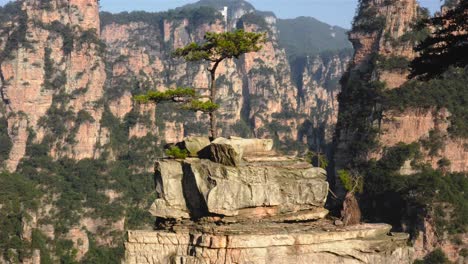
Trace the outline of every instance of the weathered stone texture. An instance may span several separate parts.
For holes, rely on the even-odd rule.
[[[156,166],[157,188],[159,197],[153,205],[151,211],[155,216],[167,218],[186,218],[190,215],[197,217],[205,216],[209,214],[215,214],[227,216],[234,216],[239,214],[239,210],[256,207],[278,207],[279,212],[292,212],[324,206],[328,191],[325,172],[319,168],[314,168],[306,163],[293,162],[289,165],[278,166],[274,162],[268,163],[248,163],[239,167],[228,166],[206,160],[194,159],[188,159],[184,161],[164,160],[158,161]]]
[[[235,231],[240,225],[224,228],[211,227],[212,232],[201,233],[193,230],[178,231],[176,234],[165,231],[130,231],[126,245],[126,255],[123,263],[130,264],[183,263],[236,263],[240,264],[253,263],[271,263],[275,264],[298,263],[338,263],[336,264],[367,263],[378,264],[411,263],[412,250],[406,246],[407,235],[399,234],[387,235],[391,226],[380,224],[368,224],[355,226],[347,228],[337,228],[325,222],[320,223],[296,224],[280,224],[273,226],[254,224],[242,225],[241,231]]]

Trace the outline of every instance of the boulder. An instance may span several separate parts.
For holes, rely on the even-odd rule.
[[[211,143],[208,137],[188,137],[178,144],[181,149],[186,149],[191,157],[197,157],[199,151],[203,149],[209,145]]]
[[[156,162],[155,169],[155,177],[157,198],[150,208],[150,212],[153,216],[165,218],[171,218],[175,219],[190,218],[183,193],[183,188],[182,184],[183,174],[181,163],[175,160],[164,160]]]
[[[328,193],[328,186],[325,171],[300,162],[290,163],[279,166],[274,162],[251,163],[238,167],[228,166],[202,159],[190,158],[183,161],[169,160],[161,160],[156,167],[157,190],[158,198],[150,209],[153,215],[165,218],[187,218],[192,217],[197,218],[211,215],[234,216],[238,215],[242,209],[260,207],[277,207],[277,214],[289,213],[318,207],[323,207]]]
[[[241,161],[241,153],[237,150],[231,145],[222,143],[213,143],[198,152],[198,156],[203,159],[207,159],[213,162],[221,164],[228,166],[236,166],[240,165]]]
[[[210,145],[205,147],[202,151],[200,151],[198,156],[203,159],[208,159],[214,162],[229,166],[239,166],[243,157],[250,155],[264,155],[272,152],[273,144],[273,140],[269,139],[247,139],[235,137],[228,139],[220,137],[212,141]]]

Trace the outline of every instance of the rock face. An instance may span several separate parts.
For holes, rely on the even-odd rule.
[[[157,162],[156,169],[157,185],[159,197],[152,206],[151,211],[154,216],[175,219],[192,217],[197,218],[212,215],[237,216],[243,209],[259,207],[270,207],[279,213],[293,212],[311,209],[315,207],[323,207],[328,193],[328,186],[325,171],[319,168],[314,168],[306,163],[302,163],[292,160],[257,161],[236,167],[228,166],[201,159],[188,159],[184,161],[163,160]],[[176,209],[172,215],[171,206]]]
[[[13,144],[6,166],[8,170],[15,171],[20,160],[25,154],[30,130],[35,131],[36,137],[34,141],[39,142],[54,129],[55,121],[51,121],[53,113],[59,115],[61,111],[69,113],[70,118],[61,122],[75,133],[58,133],[54,130],[51,150],[51,154],[56,157],[65,156],[78,159],[98,157],[94,147],[101,138],[99,122],[103,110],[94,108],[94,104],[103,94],[103,87],[106,77],[102,56],[99,45],[99,30],[98,3],[94,0],[73,1],[69,0],[51,1],[47,4],[42,4],[38,1],[31,0],[22,2],[20,16],[24,17],[17,26],[10,30],[26,34],[23,42],[18,44],[17,50],[12,50],[0,62],[2,80],[1,89],[8,119],[9,134]],[[61,148],[67,136],[74,139],[68,148]],[[79,122],[75,119],[80,112],[90,117]],[[67,96],[71,96],[68,101],[58,99]],[[5,43],[16,40],[6,39]]]
[[[326,221],[317,223],[268,225],[264,224],[248,224],[225,226],[204,226],[205,232],[198,231],[196,226],[183,228],[174,233],[166,231],[129,231],[124,264],[186,263],[237,263],[241,264],[252,263],[272,263],[276,264],[299,263],[321,263],[342,264],[367,263],[378,264],[411,263],[412,250],[405,245],[408,235],[400,234],[387,235],[391,226],[381,224],[372,225],[366,224],[345,228],[337,228]]]
[[[268,31],[268,40],[259,53],[246,54],[241,60],[229,60],[222,63],[217,73],[220,109],[218,117],[222,135],[255,136],[259,138],[277,138],[284,143],[277,147],[291,148],[291,142],[298,140],[312,145],[321,134],[318,130],[326,123],[328,137],[320,139],[324,144],[331,141],[331,129],[336,121],[336,94],[340,91],[337,82],[350,58],[347,54],[334,54],[332,59],[318,57],[310,58],[307,67],[301,67],[298,79],[301,87],[292,80],[292,72],[284,50],[278,43],[278,33],[275,16],[260,17],[267,22],[262,26],[246,22],[240,18],[246,13],[254,11],[231,1],[235,8],[230,10],[229,25],[235,25],[248,31]],[[118,15],[109,15],[103,24],[102,37],[108,48],[108,60],[112,74],[108,76],[108,88],[114,90],[113,96],[116,101],[128,101],[129,93],[125,93],[121,90],[136,86],[142,90],[151,89],[163,90],[181,85],[199,88],[208,87],[209,77],[204,64],[185,63],[170,56],[171,51],[193,41],[200,41],[206,31],[222,32],[225,28],[220,20],[207,21],[194,28],[191,19],[164,19],[161,26],[143,21],[129,22]],[[171,130],[164,138],[169,143],[168,137],[180,139],[185,136],[200,135],[206,127],[207,116],[188,113],[179,114],[175,110],[160,107],[157,114],[161,124],[158,130]],[[171,129],[175,125],[181,129]]]
[[[134,106],[131,98],[134,93],[152,89],[163,90],[179,86],[208,87],[209,77],[204,65],[187,63],[171,58],[171,51],[192,41],[200,41],[206,31],[222,32],[225,28],[221,19],[209,20],[199,23],[188,18],[164,18],[161,26],[139,19],[119,21],[119,15],[106,15],[101,24],[97,0],[66,0],[43,2],[31,0],[22,2],[20,17],[12,16],[12,27],[2,27],[0,47],[14,47],[0,58],[1,115],[7,117],[9,137],[13,143],[6,162],[8,170],[15,171],[19,162],[26,154],[27,142],[41,144],[46,138],[48,151],[55,158],[71,158],[75,159],[98,158],[105,152],[111,143],[112,132],[102,124],[108,123],[109,112],[123,122],[138,114],[137,120],[128,127],[128,138],[158,137],[159,142],[179,141],[186,136],[203,134],[206,116],[192,113],[179,113],[166,106],[159,106],[156,119],[156,106]],[[254,12],[248,5],[242,4],[230,11],[229,24],[238,26],[248,31],[268,31],[268,41],[258,54],[248,54],[238,61],[227,61],[220,66],[218,76],[219,95],[222,107],[219,116],[222,133],[232,135],[278,138],[283,149],[292,149],[296,140],[313,145],[318,136],[322,145],[330,142],[330,129],[336,121],[335,114],[337,107],[335,96],[340,89],[336,82],[350,57],[338,54],[331,59],[315,56],[299,72],[299,82],[293,81],[291,67],[288,63],[284,49],[279,46],[276,19],[273,15],[262,15],[266,25],[258,25],[241,20],[244,14]],[[6,37],[16,32],[25,38],[18,43]],[[326,137],[321,136],[322,127],[326,127]]]
[[[407,37],[417,33],[414,25],[424,17],[424,11],[415,0],[390,1],[378,0],[361,1],[350,35],[355,51],[350,67],[342,80],[344,84],[340,101],[339,119],[336,132],[334,158],[336,170],[353,167],[349,164],[361,164],[373,160],[380,161],[387,150],[400,144],[415,144],[419,146],[420,157],[408,159],[398,171],[408,177],[421,171],[410,165],[414,161],[430,165],[435,169],[442,169],[448,172],[466,172],[468,167],[468,152],[466,146],[468,142],[466,138],[454,137],[448,131],[451,113],[444,107],[402,107],[398,109],[381,107],[387,103],[384,94],[381,100],[374,95],[394,91],[407,81],[409,72],[407,65],[416,55],[413,49],[415,41]],[[434,225],[427,229],[428,223],[424,222],[421,226],[422,232],[414,243],[418,245],[416,255],[420,258],[434,249],[450,242],[442,235],[437,239],[425,239],[437,237]],[[432,151],[426,145],[439,140],[440,148]],[[398,66],[388,66],[388,62],[394,60],[405,62]],[[453,261],[458,258],[451,249],[447,251]],[[446,161],[446,167],[439,166],[441,161]],[[460,234],[463,238],[467,234]]]
[[[328,213],[324,206],[328,192],[328,185],[325,171],[297,159],[262,154],[258,155],[254,159],[244,158],[239,166],[228,166],[205,159],[191,158],[184,160],[161,160],[156,162],[156,186],[158,197],[152,206],[150,212],[157,217],[159,223],[155,231],[129,231],[124,262],[128,264],[181,263],[393,263],[411,263],[412,249],[406,246],[408,234],[389,234],[391,226],[383,224],[362,224],[356,223],[352,226],[340,227],[333,225],[332,221],[323,219]],[[246,150],[258,148],[259,145],[271,148],[264,140],[248,140],[237,138],[231,139]],[[227,138],[219,141],[228,142]]]

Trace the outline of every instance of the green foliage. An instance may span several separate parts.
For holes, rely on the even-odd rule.
[[[416,160],[420,158],[420,146],[418,143],[406,144],[400,142],[396,146],[384,148],[384,155],[379,161],[378,166],[383,170],[392,171],[396,171],[400,169],[407,160]]]
[[[97,264],[95,263],[104,264],[111,264],[120,263],[124,256],[124,250],[123,245],[118,245],[120,246],[110,248],[97,245],[95,239],[91,238],[90,241],[89,250],[81,262],[83,264]]]
[[[53,263],[48,245],[49,243],[50,245],[50,239],[47,238],[41,231],[37,229],[33,229],[32,232],[31,241],[31,248],[34,249],[39,249],[40,251],[41,260],[41,264],[51,264]]]
[[[359,7],[358,6],[359,13],[355,16],[353,24],[353,31],[362,31],[367,33],[371,33],[376,31],[383,30],[385,23],[385,18],[378,14],[377,8],[373,7],[369,7],[365,1],[360,0]]]
[[[209,24],[213,23],[217,20],[221,20],[222,18],[217,10],[211,7],[205,6],[198,6],[200,7],[187,8],[172,10],[165,12],[159,12],[153,13],[142,11],[124,12],[117,14],[113,14],[106,12],[100,12],[101,27],[114,23],[121,24],[128,24],[132,22],[142,22],[159,29],[160,25],[165,21],[176,21],[186,19],[190,20],[189,21],[188,31],[192,31],[203,24]]]
[[[378,146],[376,137],[379,130],[375,123],[381,119],[381,112],[377,105],[382,103],[382,96],[385,86],[384,82],[370,81],[371,71],[374,67],[372,63],[365,72],[355,71],[345,74],[341,80],[343,88],[338,96],[338,100],[340,104],[339,116],[337,126],[337,133],[345,133],[348,131],[353,131],[351,140],[354,144],[350,144],[347,150],[349,156],[352,157],[352,164],[357,164],[361,162],[365,159],[369,151],[375,150]]]
[[[451,263],[443,251],[439,248],[437,248],[437,249],[433,251],[425,257],[424,258],[423,260],[418,260],[414,261],[414,264],[449,264]]]
[[[233,129],[234,135],[238,135],[236,136],[247,138],[252,136],[252,132],[250,127],[245,121],[241,119],[239,122],[231,126],[232,131]]]
[[[264,30],[268,30],[268,25],[264,17],[256,13],[247,13],[240,18],[238,22],[238,28],[242,28],[244,24],[253,25],[255,25],[259,27],[259,29]]]
[[[450,67],[458,67],[462,68],[468,65],[468,60],[467,56],[462,56],[459,54],[468,54],[468,45],[466,41],[468,34],[466,30],[466,22],[468,19],[468,14],[466,11],[468,8],[468,1],[461,1],[456,7],[447,11],[445,15],[436,16],[425,21],[425,25],[429,28],[434,28],[435,32],[421,42],[415,49],[420,55],[414,59],[411,64],[411,77],[418,77],[426,80],[440,75],[447,71]]]
[[[205,113],[211,113],[215,111],[219,108],[219,105],[214,103],[211,101],[191,100],[190,103],[185,106],[184,105],[184,109],[195,111],[199,111]]]
[[[44,82],[43,87],[46,89],[63,90],[64,87],[67,81],[65,72],[59,70],[54,67],[54,62],[52,58],[51,57],[52,49],[47,47],[44,50],[45,57],[44,60]]]
[[[318,167],[325,169],[328,167],[329,162],[326,156],[327,155],[325,155],[311,151],[308,151],[307,155],[306,156],[307,161],[311,163],[313,166]]]
[[[242,54],[259,51],[263,46],[259,45],[265,41],[265,35],[261,33],[246,32],[242,30],[235,30],[237,31],[220,33],[208,32],[205,35],[205,43],[199,44],[194,42],[183,48],[179,48],[174,52],[174,56],[183,58],[188,61],[198,61],[203,60],[211,62],[220,61],[227,58],[239,58]]]
[[[73,50],[74,46],[74,36],[73,31],[70,25],[65,25],[60,22],[60,21],[56,20],[51,23],[46,25],[42,25],[43,28],[47,30],[52,31],[60,35],[62,39],[63,43],[62,50],[65,55],[69,55]]]
[[[402,71],[407,69],[409,65],[410,61],[405,57],[396,56],[393,56],[389,57],[379,57],[377,63],[377,67],[380,69],[387,71]]]
[[[165,151],[166,155],[172,158],[179,159],[184,159],[186,158],[188,154],[187,150],[183,149],[181,150],[179,147],[175,146],[171,146],[170,148]]]
[[[398,227],[401,223],[401,219],[407,219],[413,223],[413,227],[417,226],[418,221],[424,218],[427,212],[434,210],[437,204],[444,203],[448,205],[447,215],[441,214],[436,214],[437,230],[441,235],[446,230],[449,234],[464,233],[468,228],[468,194],[464,191],[468,186],[468,179],[465,174],[459,173],[444,174],[428,167],[420,167],[420,172],[415,174],[410,177],[399,175],[399,169],[404,162],[413,156],[417,157],[415,145],[401,145],[387,150],[381,160],[371,162],[362,170],[365,176],[364,188],[366,199],[369,203],[365,211],[369,217],[379,221],[385,221]],[[451,221],[444,221],[447,216]],[[393,210],[398,207],[401,210]]]
[[[6,42],[1,51],[0,49],[0,63],[6,59],[10,59],[14,57],[13,53],[20,47],[31,48],[30,44],[27,40],[27,22],[28,18],[26,12],[21,9],[21,1],[8,2],[4,7],[0,7],[0,25],[4,25],[6,24],[13,23],[14,26],[10,27],[0,27],[0,37],[6,37]]]
[[[0,253],[5,260],[9,260],[15,263],[15,259],[21,259],[30,254],[28,242],[27,242],[22,239],[23,229],[23,219],[29,217],[27,211],[37,209],[38,205],[37,199],[41,197],[41,192],[37,190],[33,182],[30,181],[21,175],[6,173],[0,173],[0,203],[2,206],[0,209]],[[16,253],[11,252],[11,250],[16,250]]]
[[[436,130],[431,130],[427,139],[421,139],[420,141],[423,147],[429,151],[428,155],[433,156],[437,156],[439,151],[443,146],[445,141],[445,137],[442,135],[440,131]]]
[[[88,45],[92,44],[96,45],[98,55],[102,56],[104,53],[106,48],[106,44],[100,39],[96,29],[89,29],[82,32],[77,41],[80,47],[81,45],[81,48],[84,44],[88,44]]]
[[[0,117],[0,168],[4,161],[8,159],[9,155],[9,153],[12,147],[12,143],[10,138],[8,134],[8,125],[7,121],[5,117]]]
[[[162,101],[176,101],[174,102],[182,101],[187,98],[191,99],[191,98],[195,97],[195,90],[191,88],[184,88],[179,87],[179,88],[168,90],[163,92],[155,91],[151,91],[147,92],[147,94],[135,96],[134,99],[136,102],[143,103],[153,102],[158,103]]]
[[[345,170],[339,170],[338,173],[339,178],[342,184],[346,191],[353,193],[361,193],[363,192],[364,184],[363,177],[349,171]]]
[[[468,67],[464,69],[458,68],[451,68],[439,78],[432,79],[428,81],[409,81],[400,88],[387,91],[385,93],[384,107],[387,109],[405,109],[409,107],[416,108],[434,108],[438,109],[445,108],[452,114],[449,118],[450,123],[449,132],[452,136],[465,138],[468,137],[468,109],[466,105],[468,98]]]

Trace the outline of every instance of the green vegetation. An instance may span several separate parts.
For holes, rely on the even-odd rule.
[[[31,254],[30,249],[30,244],[22,239],[23,229],[22,219],[29,217],[28,211],[37,209],[39,204],[37,199],[40,197],[40,191],[38,191],[33,183],[23,176],[19,174],[0,173],[0,184],[1,188],[0,193],[0,205],[3,205],[0,209],[0,254],[4,259],[13,263],[17,263]]]
[[[173,89],[162,92],[156,91],[149,91],[147,94],[135,96],[134,99],[136,102],[143,103],[153,102],[158,103],[162,101],[172,101],[177,102],[186,100],[195,97],[195,90],[191,88],[175,88],[177,89]]]
[[[0,117],[0,168],[4,161],[8,158],[10,150],[11,150],[12,144],[11,140],[8,134],[8,126],[7,121],[5,117]]]
[[[352,159],[350,167],[358,166],[365,158],[370,151],[374,150],[378,147],[377,136],[379,129],[375,124],[381,119],[381,111],[377,108],[382,102],[382,94],[385,87],[384,83],[376,81],[370,81],[372,69],[376,63],[371,62],[367,69],[346,73],[341,80],[343,88],[341,92],[338,96],[338,100],[340,104],[339,116],[337,126],[337,138],[342,133],[350,133],[352,144],[346,149],[347,153]]]
[[[327,159],[326,155],[319,153],[314,152],[312,151],[308,151],[306,155],[306,157],[307,161],[311,163],[313,166],[318,167],[325,169],[328,167],[329,163],[328,159]]]
[[[6,59],[11,59],[14,55],[13,53],[20,47],[31,48],[30,44],[27,40],[27,22],[28,18],[26,13],[21,8],[21,1],[16,1],[14,2],[9,2],[4,6],[0,8],[0,36],[6,38],[6,43],[2,50],[0,50],[0,63]],[[2,25],[9,24],[10,21],[16,24],[12,27],[5,27],[1,26]]]
[[[51,23],[46,25],[42,25],[43,28],[50,31],[54,32],[59,35],[61,36],[63,43],[62,50],[65,55],[69,55],[73,50],[74,46],[74,34],[72,29],[70,25],[65,25],[61,23],[62,22],[56,20]]]
[[[368,218],[377,221],[385,221],[391,223],[396,227],[401,226],[401,218],[411,222],[410,226],[415,227],[422,219],[426,212],[436,211],[438,204],[444,203],[450,209],[435,215],[437,224],[438,233],[442,235],[445,230],[450,234],[463,233],[468,229],[468,196],[465,191],[468,186],[468,181],[466,174],[458,173],[445,174],[440,171],[434,170],[417,162],[420,155],[419,150],[419,145],[415,143],[408,145],[400,143],[396,146],[386,149],[382,158],[378,161],[372,160],[365,167],[361,167],[361,172],[364,176],[364,198],[363,207]],[[412,166],[421,171],[410,177],[399,175],[399,170],[406,160],[412,160]],[[401,208],[400,212],[394,208]],[[451,219],[446,222],[446,218]]]
[[[217,99],[216,95],[217,91],[216,86],[216,71],[220,63],[226,59],[238,58],[242,55],[246,53],[259,51],[262,47],[259,45],[264,42],[265,35],[261,33],[244,32],[243,30],[237,30],[234,32],[216,33],[212,32],[207,32],[204,38],[204,42],[200,44],[194,42],[182,48],[177,49],[172,55],[183,58],[187,61],[193,62],[204,61],[209,63],[208,70],[211,76],[210,83],[210,90],[209,101],[190,100],[189,109],[196,111],[208,112],[211,126],[210,131],[212,138],[217,138],[217,122],[215,112],[219,106],[215,103]],[[137,100],[144,103],[150,101],[158,102],[161,100],[171,98],[177,100],[180,91],[186,97],[187,89],[175,90],[169,93],[165,92],[150,92],[145,95],[135,97]],[[193,92],[188,89],[189,95],[193,97]]]
[[[409,107],[416,108],[423,108],[427,109],[434,108],[438,109],[445,108],[452,114],[449,118],[450,123],[449,132],[453,137],[468,137],[468,109],[466,105],[468,98],[468,67],[464,69],[460,68],[451,68],[440,77],[432,79],[428,81],[409,81],[400,88],[386,91],[384,95],[385,99],[384,107],[387,109],[405,109]]]
[[[430,19],[423,21],[426,27],[434,28],[435,32],[421,42],[415,49],[420,54],[411,62],[411,77],[418,77],[427,80],[439,76],[445,72],[451,67],[456,67],[463,68],[468,65],[468,57],[459,55],[468,53],[468,45],[465,43],[468,36],[466,29],[466,22],[468,19],[468,14],[466,11],[468,8],[468,1],[461,1],[455,8],[451,9],[445,14],[441,16],[436,16]]]
[[[412,264],[449,264],[451,263],[443,251],[439,248],[433,251],[425,257],[424,258],[423,260],[417,260]]]
[[[186,158],[188,154],[187,150],[183,149],[182,151],[179,147],[175,146],[171,146],[170,148],[165,151],[166,155],[172,158],[177,159],[184,159]]]
[[[405,57],[392,56],[390,57],[379,57],[377,60],[377,67],[380,69],[387,71],[400,71],[400,72],[405,70],[408,69],[410,61]]]
[[[368,6],[369,2],[361,0],[359,2],[358,12],[355,17],[353,23],[353,31],[361,31],[367,33],[371,33],[377,31],[382,30],[385,24],[385,18],[378,14],[377,8]]]
[[[347,192],[354,193],[362,193],[364,188],[364,181],[362,176],[356,174],[346,170],[339,170],[338,173],[339,178],[343,186]]]
[[[218,109],[219,109],[219,105],[214,103],[211,101],[205,101],[195,100],[191,100],[190,104],[186,106],[185,110],[186,109],[194,111],[199,111],[205,113],[212,113]]]
[[[143,22],[156,28],[160,28],[163,21],[180,21],[187,18],[189,21],[188,31],[192,31],[203,24],[212,24],[218,20],[222,20],[222,18],[217,10],[211,7],[203,6],[198,7],[188,8],[171,10],[165,12],[152,13],[143,11],[125,12],[117,14],[113,14],[106,12],[101,12],[100,16],[101,20],[101,27],[112,23],[123,24],[127,24],[133,22]]]
[[[250,25],[254,25],[258,26],[259,30],[262,30],[267,31],[268,29],[268,25],[264,17],[256,13],[248,13],[244,15],[239,19],[237,27],[239,28],[243,28],[244,24]]]

